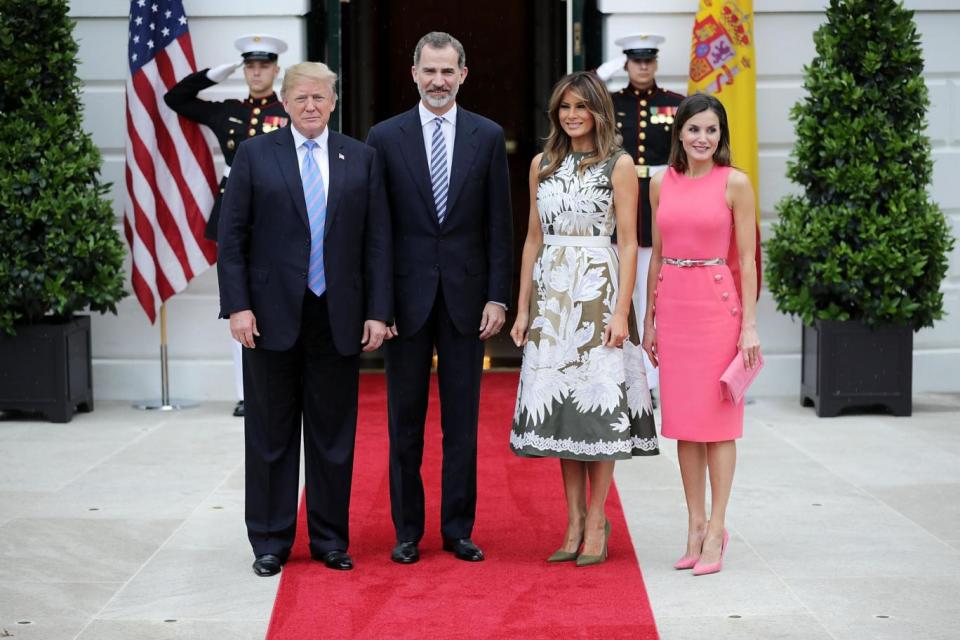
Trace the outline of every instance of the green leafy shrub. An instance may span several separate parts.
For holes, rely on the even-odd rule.
[[[125,247],[115,228],[110,202],[104,197],[110,186],[99,181],[101,157],[90,136],[82,130],[82,112],[76,68],[77,46],[72,37],[73,22],[68,18],[66,0],[0,0],[0,261],[0,331],[12,334],[16,324],[35,322],[49,315],[61,319],[83,309],[116,312],[116,303],[126,295],[123,288]]]
[[[922,77],[923,61],[913,14],[894,0],[830,0],[826,21],[814,35],[817,55],[805,69],[806,96],[791,111],[797,137],[787,175],[804,189],[804,194],[785,197],[778,204],[779,220],[767,245],[767,282],[780,311],[799,317],[809,325],[816,319],[858,320],[868,324],[908,324],[919,330],[943,316],[943,297],[939,287],[948,269],[948,257],[954,241],[943,215],[927,194],[932,172],[930,144],[925,134],[928,93]]]

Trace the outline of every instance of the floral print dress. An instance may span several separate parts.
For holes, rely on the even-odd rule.
[[[659,454],[651,401],[632,307],[628,321],[631,334],[620,349],[602,345],[604,328],[612,317],[618,297],[619,262],[614,246],[568,246],[545,243],[534,266],[528,341],[524,349],[516,407],[510,439],[511,449],[519,456],[552,457],[588,461],[624,459],[639,455]],[[623,151],[616,151],[608,160],[590,166],[581,174],[577,168],[586,154],[574,153],[567,156],[556,172],[538,184],[537,203],[543,233],[548,236],[611,236],[616,225],[611,177],[614,165]]]

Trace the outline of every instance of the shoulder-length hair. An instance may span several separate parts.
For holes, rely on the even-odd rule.
[[[713,156],[714,163],[720,166],[731,166],[731,158],[730,135],[727,116],[724,106],[716,97],[702,93],[697,93],[684,98],[678,107],[674,125],[671,135],[671,150],[669,158],[669,163],[677,172],[682,174],[688,169],[689,165],[680,137],[683,128],[688,120],[693,116],[708,110],[713,111],[718,117],[720,128],[720,140]]]
[[[538,179],[542,181],[554,173],[572,149],[572,141],[560,125],[559,110],[564,94],[569,90],[576,94],[586,105],[593,117],[594,126],[592,131],[595,153],[586,157],[580,162],[579,169],[582,172],[588,167],[606,160],[620,144],[620,137],[615,127],[613,102],[605,85],[593,72],[580,71],[565,76],[555,85],[551,96],[547,113],[550,124],[550,131],[545,143],[543,155],[544,161],[538,174]]]

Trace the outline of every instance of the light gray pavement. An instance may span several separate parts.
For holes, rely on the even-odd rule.
[[[793,398],[759,398],[749,407],[728,521],[732,538],[722,574],[697,578],[670,567],[684,548],[685,512],[673,442],[663,442],[664,456],[618,464],[616,478],[660,633],[665,640],[709,639],[960,639],[960,395],[917,396],[912,418],[864,415],[819,420]],[[138,412],[121,403],[99,402],[93,414],[79,414],[67,425],[0,417],[0,638],[67,640],[240,640],[264,638],[278,579],[253,577],[242,517],[242,426],[224,402],[175,413]]]

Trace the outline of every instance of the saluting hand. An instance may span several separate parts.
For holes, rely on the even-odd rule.
[[[218,83],[222,82],[232,75],[236,69],[243,65],[242,61],[239,62],[223,64],[212,68],[207,71],[207,78],[214,83]]]

